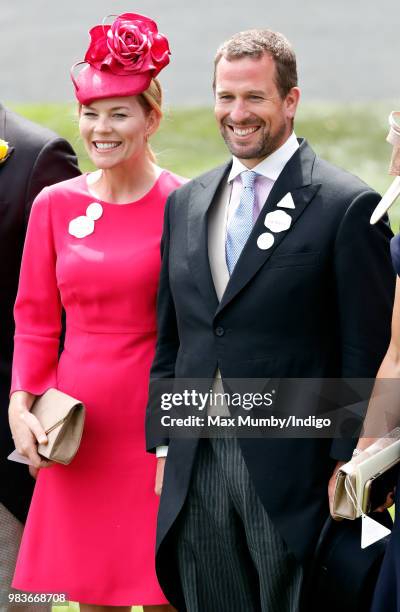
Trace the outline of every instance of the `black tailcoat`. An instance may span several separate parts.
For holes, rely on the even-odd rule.
[[[33,200],[45,186],[77,176],[79,172],[75,153],[69,144],[50,130],[35,124],[10,111],[0,104],[0,138],[8,142],[10,147],[10,156],[0,167],[0,450],[0,500],[21,522],[25,520],[30,501],[34,481],[30,476],[26,466],[10,462],[6,458],[14,447],[8,425],[8,398],[10,387],[14,329],[13,308],[17,291],[20,265],[27,222]]]
[[[171,195],[167,203],[163,244],[164,249],[158,306],[159,336],[151,376],[155,378],[212,378],[218,366],[223,378],[251,378],[374,377],[388,345],[395,280],[390,258],[389,245],[391,231],[385,220],[372,227],[368,221],[379,199],[379,195],[357,178],[317,157],[306,141],[302,141],[299,149],[288,162],[275,184],[262,210],[219,303],[215,292],[209,264],[207,242],[207,214],[220,185],[227,179],[230,163],[189,182]],[[261,501],[293,553],[304,563],[310,556],[328,512],[327,487],[336,460],[349,458],[353,446],[326,439],[240,439],[244,459]],[[157,545],[157,569],[160,582],[167,596],[180,610],[184,610],[173,548],[174,524],[185,501],[197,447],[196,440],[170,439],[159,513]],[[291,229],[276,234],[272,248],[262,251],[257,245],[257,237],[265,231],[264,218],[289,191],[296,207],[289,211],[292,218]],[[150,450],[169,441],[153,435],[148,427],[147,446]]]

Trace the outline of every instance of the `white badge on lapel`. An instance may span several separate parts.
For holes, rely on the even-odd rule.
[[[264,225],[269,229],[275,233],[279,233],[287,230],[290,228],[292,220],[291,216],[284,211],[280,210],[267,213],[265,218]]]
[[[274,210],[274,211],[267,213],[265,217],[264,224],[267,229],[274,233],[278,233],[286,231],[291,227],[292,217],[286,212],[282,210]],[[262,250],[267,250],[273,246],[275,239],[274,235],[269,232],[265,232],[258,237],[257,242],[257,246]],[[295,209],[295,205],[292,197],[289,191],[277,205],[277,207],[291,209]]]
[[[93,202],[87,207],[86,211],[86,215],[79,216],[70,221],[68,230],[71,235],[77,238],[83,238],[93,233],[95,225],[95,221],[101,218],[103,212],[103,208],[99,202]]]
[[[274,235],[268,232],[265,232],[258,237],[257,242],[257,246],[262,250],[266,250],[270,248],[271,248],[274,243]]]
[[[280,208],[295,209],[295,205],[292,196],[290,192],[288,192],[276,206]]]

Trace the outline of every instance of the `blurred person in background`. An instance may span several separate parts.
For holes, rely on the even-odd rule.
[[[390,442],[390,432],[399,426],[400,338],[400,232],[392,238],[390,245],[393,267],[396,274],[396,285],[393,309],[390,341],[377,373],[375,385],[364,422],[363,432],[353,453],[353,457],[357,458],[359,454],[380,438],[386,438]],[[400,612],[400,469],[398,465],[389,472],[394,472],[380,490],[380,497],[383,501],[386,495],[386,501],[377,509],[381,512],[395,503],[395,517],[391,535],[388,542],[375,590],[371,612]],[[400,111],[393,111],[389,117],[390,131],[387,139],[393,146],[393,151],[389,174],[396,176],[371,217],[371,224],[377,223],[397,199],[400,193],[400,126],[398,122]],[[329,492],[330,503],[333,504],[335,488],[331,486]],[[397,486],[392,485],[397,479]]]
[[[0,575],[0,593],[2,610],[6,610],[17,553],[33,490],[34,482],[26,466],[6,460],[14,447],[8,423],[7,414],[10,387],[14,329],[13,308],[17,292],[19,273],[26,228],[33,200],[44,187],[79,175],[76,156],[69,143],[53,132],[22,117],[0,104],[0,383]]]

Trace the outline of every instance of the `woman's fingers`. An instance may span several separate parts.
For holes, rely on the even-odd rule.
[[[162,492],[163,481],[166,458],[165,457],[161,457],[157,459],[156,481],[155,482],[155,492],[157,496],[160,496]]]
[[[39,469],[44,468],[50,467],[55,464],[54,463],[53,461],[49,461],[42,458],[40,458],[40,464],[38,467],[32,466],[34,465],[29,465],[29,473],[36,481],[39,470]]]
[[[27,457],[31,465],[32,466],[38,469],[42,467],[42,460],[40,456],[37,451],[37,449],[35,443],[31,445],[22,448],[21,454],[26,457]]]
[[[33,479],[34,478],[36,481],[39,470],[40,469],[36,468],[35,467],[30,465],[29,468],[29,472]]]
[[[14,436],[14,439],[18,453],[25,457],[29,460],[32,465],[38,468],[40,467],[41,459],[37,451],[37,445],[33,433],[27,428],[22,431],[18,431],[18,435]]]
[[[44,467],[45,464],[37,451],[37,443],[47,443],[47,437],[37,418],[27,410],[17,417],[17,420],[13,429],[13,435],[17,451],[22,455],[28,458],[31,464],[36,468]]]
[[[46,444],[48,440],[45,432],[38,419],[30,412],[26,410],[21,417],[23,421],[24,421],[31,431],[35,437],[38,443],[42,444]]]
[[[391,507],[394,503],[394,491],[392,492],[390,492],[387,496],[385,503],[373,511],[376,512],[383,512],[387,509]]]

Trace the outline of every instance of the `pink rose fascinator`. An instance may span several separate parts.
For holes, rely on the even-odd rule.
[[[130,96],[139,94],[148,89],[150,83],[169,62],[170,49],[167,38],[158,32],[157,24],[147,17],[142,15],[131,13],[125,13],[116,17],[112,25],[96,25],[89,31],[90,43],[85,56],[84,61],[76,63],[71,70],[71,76],[75,89],[76,98],[81,104],[88,105],[95,100],[104,98]],[[87,64],[75,77],[73,73],[76,66]]]
[[[400,194],[400,126],[399,122],[400,118],[400,111],[393,111],[389,116],[389,124],[390,128],[387,140],[393,147],[392,157],[389,170],[389,174],[393,175],[396,177],[391,184],[373,212],[370,221],[371,224],[375,224],[393,204]]]

